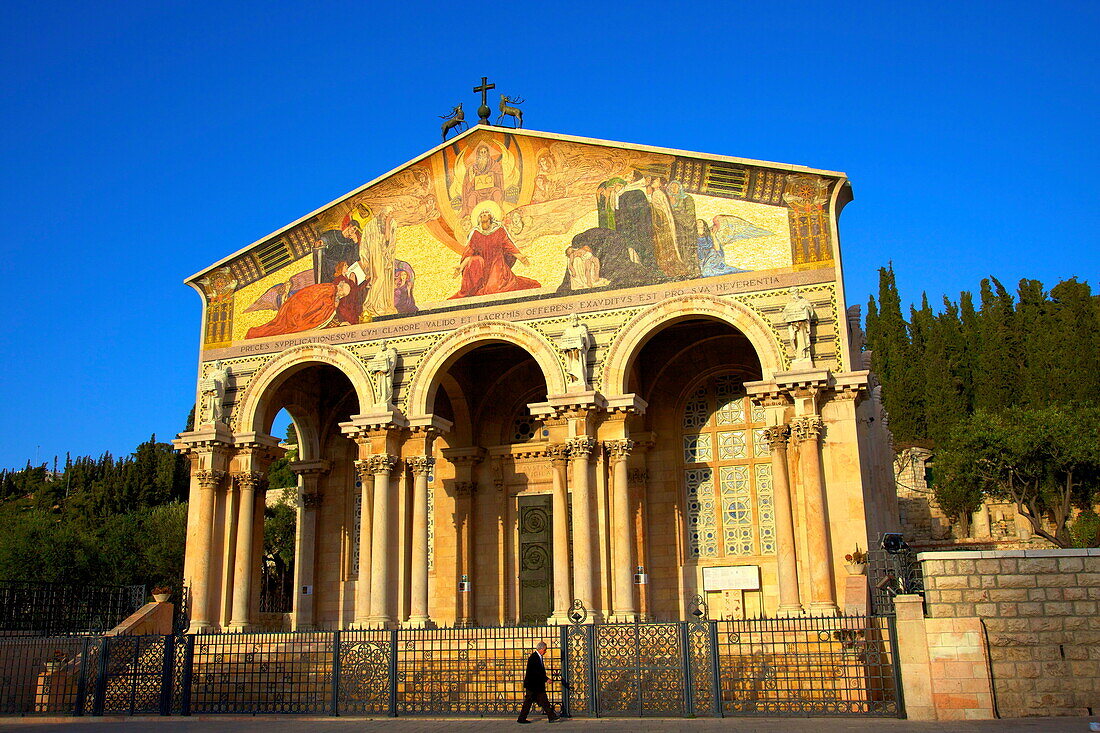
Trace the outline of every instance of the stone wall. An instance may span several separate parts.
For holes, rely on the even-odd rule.
[[[997,715],[1004,717],[1063,715],[1093,715],[1100,707],[1100,549],[1071,550],[961,551],[920,553],[926,588],[925,603],[928,620],[980,618],[985,631]]]

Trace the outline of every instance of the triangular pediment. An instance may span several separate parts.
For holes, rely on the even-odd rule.
[[[208,348],[504,301],[551,297],[776,270],[835,267],[834,216],[849,196],[844,174],[795,166],[490,126],[475,126],[187,279],[206,297],[208,314],[204,342]]]

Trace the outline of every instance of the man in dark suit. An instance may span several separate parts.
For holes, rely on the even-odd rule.
[[[550,679],[545,669],[544,658],[547,647],[546,642],[539,642],[535,650],[528,658],[523,684],[525,692],[523,703],[518,719],[519,723],[523,724],[533,722],[526,718],[533,703],[537,703],[546,714],[550,723],[557,722],[561,717],[555,713],[546,693],[546,684]]]

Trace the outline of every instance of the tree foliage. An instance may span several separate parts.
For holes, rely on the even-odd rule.
[[[1090,488],[1088,448],[1097,448],[1097,432],[1089,427],[1100,404],[1100,297],[1092,294],[1089,285],[1072,277],[1047,290],[1040,281],[1025,279],[1018,284],[1015,296],[994,277],[980,281],[977,302],[971,292],[961,292],[957,303],[944,296],[942,311],[931,309],[927,296],[902,319],[894,272],[891,267],[880,269],[879,298],[869,303],[866,333],[873,366],[883,385],[883,397],[897,448],[920,444],[934,449],[937,479],[933,489],[938,503],[950,516],[963,517],[978,507],[985,495],[1015,501],[1040,535],[1062,546],[1096,536],[1089,524],[1096,492]],[[1044,517],[1057,529],[1052,534],[1041,526]],[[1080,512],[1079,529],[1069,519]]]
[[[1034,533],[1061,547],[1068,547],[1075,543],[1069,525],[1074,507],[1089,509],[1097,499],[1100,491],[1100,408],[1050,406],[1045,408],[1013,407],[1000,411],[980,411],[959,424],[947,447],[939,451],[936,459],[937,473],[951,491],[936,495],[940,501],[959,502],[952,509],[972,511],[984,495],[1014,502],[1020,514],[1030,520]],[[1048,532],[1043,519],[1049,519],[1054,529]]]

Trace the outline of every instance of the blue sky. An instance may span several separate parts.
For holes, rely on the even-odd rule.
[[[0,404],[0,468],[55,456],[128,452],[152,433],[165,440],[181,430],[194,394],[201,303],[182,279],[437,144],[439,116],[460,101],[476,106],[471,89],[485,74],[504,92],[524,96],[527,127],[545,131],[799,164],[849,173],[856,196],[839,221],[849,303],[863,303],[877,286],[877,268],[892,260],[906,301],[974,288],[991,273],[1010,286],[1029,276],[1049,285],[1075,275],[1098,286],[1100,210],[1096,196],[1100,7],[1097,3],[803,3],[426,3],[40,2],[7,1],[0,36],[0,198],[6,312],[1,343],[5,397]]]

